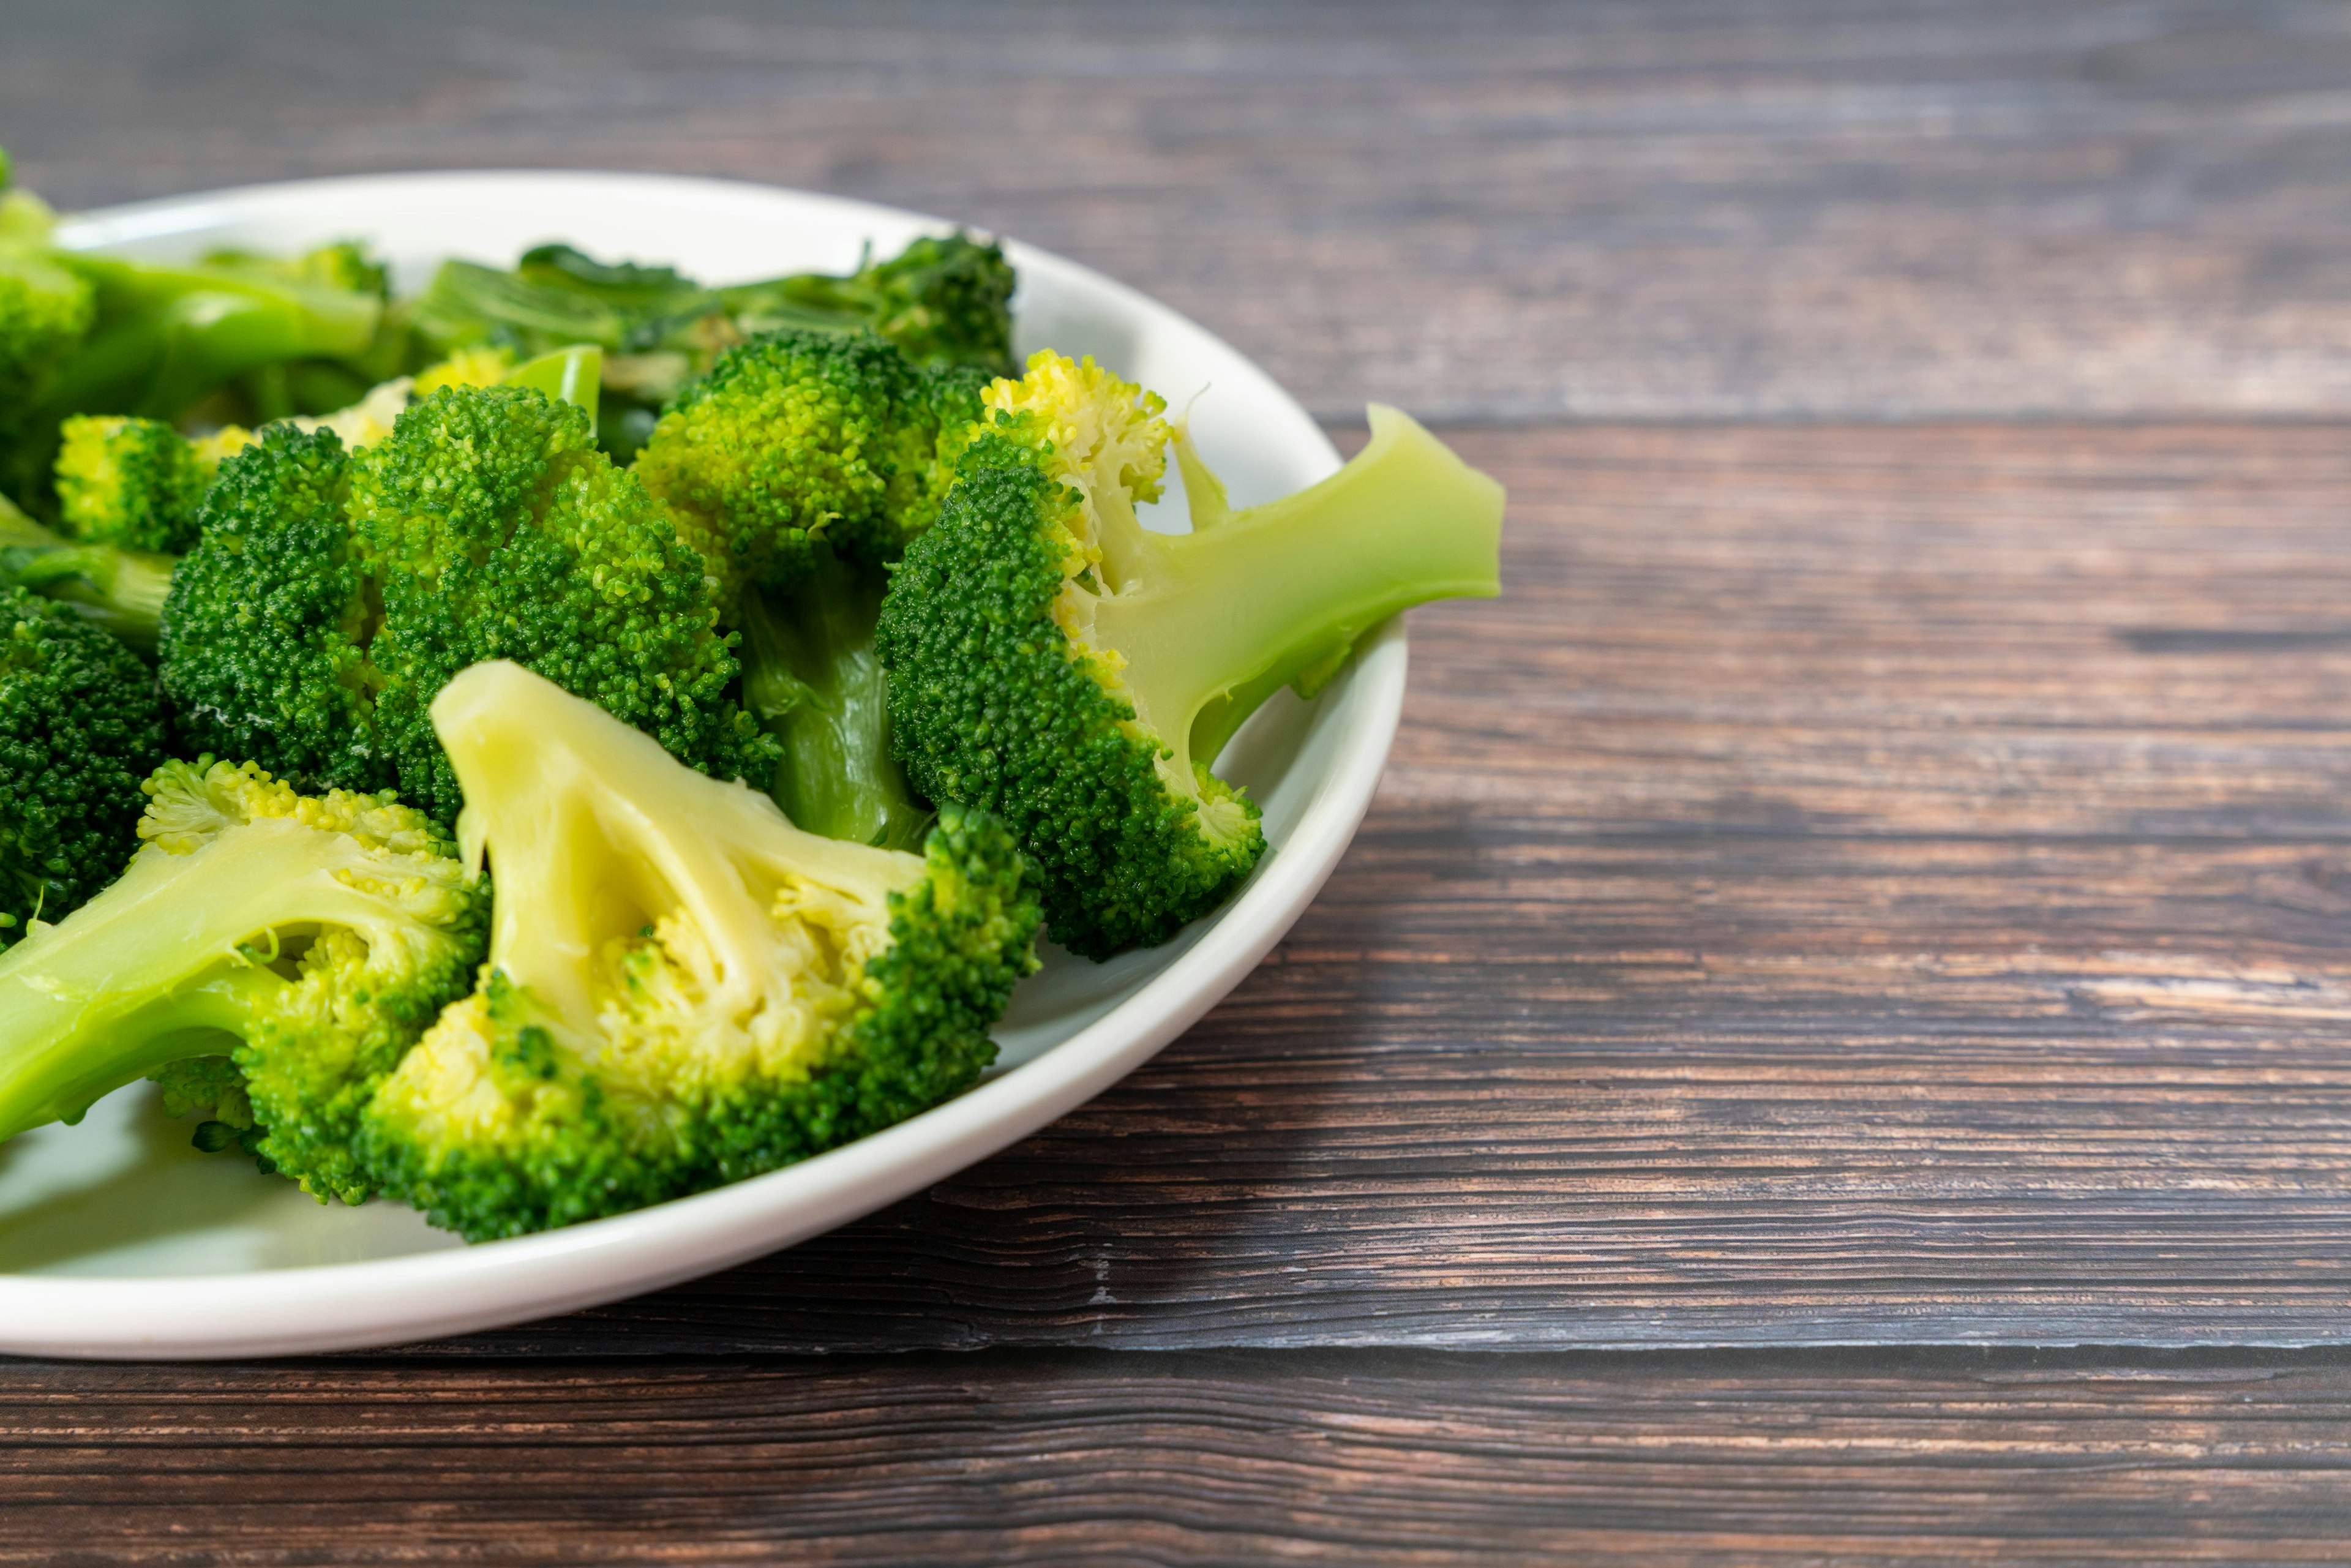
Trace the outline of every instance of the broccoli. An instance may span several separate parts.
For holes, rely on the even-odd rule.
[[[1158,496],[1169,431],[1161,401],[1099,369],[1046,353],[1034,358],[1023,381],[997,382],[987,393],[995,422],[969,445],[937,523],[906,550],[882,610],[875,643],[887,673],[894,746],[914,786],[934,800],[976,805],[1003,816],[1043,873],[1049,930],[1071,950],[1094,958],[1163,940],[1222,901],[1265,851],[1256,805],[1208,770],[1239,724],[1280,685],[1327,680],[1363,632],[1416,602],[1497,593],[1501,491],[1401,413],[1374,404],[1370,444],[1340,474],[1284,500],[1231,514],[1213,476],[1191,456],[1184,464],[1196,521],[1191,535],[1158,536],[1141,528],[1134,505]]]
[[[0,430],[17,434],[29,409],[45,394],[56,371],[82,343],[96,319],[95,290],[86,279],[60,266],[47,255],[55,214],[32,193],[9,188],[9,165],[5,152],[0,152]]]
[[[914,795],[891,749],[885,682],[872,640],[887,580],[879,570],[845,563],[820,543],[813,569],[789,591],[750,591],[739,603],[745,704],[784,749],[770,791],[796,825],[828,837],[903,850],[919,850],[935,813]]]
[[[64,421],[54,478],[64,528],[78,540],[158,553],[179,554],[194,546],[197,535],[196,511],[223,459],[250,442],[250,433],[236,425],[193,441],[160,421],[126,415],[78,415]]]
[[[78,614],[142,652],[153,652],[175,562],[172,557],[100,544],[89,545],[68,540],[45,528],[0,495],[0,587],[25,587],[67,604]]]
[[[978,813],[946,810],[921,856],[840,842],[799,831],[762,794],[691,773],[638,732],[510,663],[468,669],[434,700],[434,718],[470,801],[461,830],[469,858],[486,855],[499,887],[485,979],[473,996],[449,1009],[373,1094],[357,1145],[383,1188],[473,1239],[502,1237],[622,1211],[770,1169],[889,1125],[967,1088],[995,1056],[987,1033],[1018,979],[1031,969],[1038,916],[1024,862],[1000,827]]]
[[[1010,369],[1010,298],[1016,279],[998,246],[959,235],[914,240],[899,255],[844,277],[806,274],[711,289],[668,267],[599,262],[565,245],[544,246],[526,253],[512,272],[456,260],[444,263],[413,308],[416,329],[442,350],[490,344],[529,354],[567,343],[594,344],[606,351],[602,443],[618,460],[632,457],[654,428],[656,412],[728,347],[778,328],[835,333],[872,330],[930,367],[965,366],[993,375]]]
[[[401,413],[389,438],[349,455],[332,430],[268,426],[257,444],[225,463],[202,510],[202,542],[178,566],[166,608],[162,645],[163,683],[184,732],[199,747],[255,759],[304,789],[396,789],[441,821],[454,821],[462,797],[428,719],[432,697],[456,671],[483,659],[514,658],[654,735],[677,755],[724,778],[769,776],[778,749],[727,694],[738,670],[731,635],[720,632],[710,569],[635,478],[592,447],[587,414],[528,386],[446,386]]]
[[[66,607],[16,587],[0,586],[0,947],[18,939],[35,919],[59,920],[103,887],[130,856],[141,807],[140,782],[162,760],[165,743],[161,701],[152,673],[122,644]]]
[[[747,335],[785,327],[842,329],[863,325],[896,345],[918,364],[938,368],[961,366],[997,375],[1012,373],[1010,300],[1018,281],[998,242],[980,242],[960,232],[949,235],[917,237],[894,257],[875,263],[869,253],[856,273],[841,278],[815,273],[717,289],[737,331]]]
[[[77,415],[64,421],[54,476],[62,522],[77,540],[175,555],[193,548],[198,538],[198,507],[217,476],[219,462],[254,442],[253,432],[235,423],[191,439],[160,421],[127,415]],[[372,444],[389,436],[399,415],[418,393],[451,385],[527,384],[593,411],[599,350],[573,348],[551,352],[518,368],[502,352],[465,351],[409,377],[387,380],[348,404],[325,413],[293,415],[289,422],[303,430],[331,429],[349,448]]]
[[[633,465],[649,489],[699,528],[708,554],[726,564],[728,583],[788,586],[812,568],[817,538],[871,566],[892,562],[932,520],[955,472],[955,457],[981,415],[982,374],[969,370],[925,371],[874,335],[779,330],[730,350],[665,413]]]
[[[53,1120],[75,1121],[97,1097],[157,1071],[182,1104],[249,1099],[253,1151],[317,1196],[360,1201],[372,1187],[350,1146],[361,1109],[377,1084],[449,1001],[467,992],[483,953],[488,899],[447,838],[423,814],[371,795],[303,796],[256,768],[204,760],[165,762],[147,781],[137,850],[120,877],[61,923],[39,926],[0,958],[0,1138]]]

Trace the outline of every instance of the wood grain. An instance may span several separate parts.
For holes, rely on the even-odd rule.
[[[1327,891],[1272,957],[1204,1023],[1128,1082],[1030,1141],[862,1224],[712,1281],[572,1318],[463,1342],[477,1353],[1364,1344],[1538,1347],[1959,1342],[2307,1344],[2351,1338],[2351,434],[2335,427],[1861,427],[1456,432],[1512,490],[1502,601],[1415,612],[1412,690],[1395,758],[1368,823]]]
[[[2351,1372],[2341,1357],[2210,1355],[2096,1362],[2064,1356],[1664,1358],[1391,1354],[995,1355],[880,1361],[188,1369],[17,1366],[0,1393],[0,1564],[725,1563],[1204,1564],[1230,1563],[1794,1564],[2338,1563],[2351,1519]]]
[[[1673,4],[1023,5],[517,3],[218,0],[171,8],[127,0],[11,0],[0,62],[0,134],[30,182],[79,205],[299,174],[466,165],[612,166],[718,174],[845,193],[951,215],[1054,247],[1171,301],[1233,340],[1326,417],[1354,418],[1372,397],[1441,418],[2315,413],[2351,412],[2351,16],[2322,0],[2063,5],[2010,0],[1938,7],[1885,0],[1673,0]]]

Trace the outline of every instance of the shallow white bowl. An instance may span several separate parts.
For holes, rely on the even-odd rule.
[[[214,1357],[355,1349],[476,1330],[612,1300],[708,1272],[797,1242],[892,1203],[1016,1141],[1110,1086],[1194,1022],[1255,966],[1314,897],[1357,829],[1384,763],[1401,706],[1407,657],[1400,625],[1390,624],[1313,704],[1280,695],[1233,741],[1220,769],[1262,803],[1271,852],[1235,901],[1165,946],[1097,966],[1051,949],[998,1031],[1002,1061],[986,1082],[958,1099],[859,1143],[721,1190],[543,1235],[466,1248],[400,1206],[323,1207],[235,1158],[194,1154],[186,1123],[163,1120],[144,1084],[109,1097],[77,1128],[48,1127],[0,1145],[0,1352],[75,1356]],[[885,255],[940,221],[833,197],[705,180],[572,172],[472,172],[352,178],[256,187],[120,206],[70,221],[65,244],[169,260],[226,246],[287,251],[348,236],[371,240],[411,291],[448,255],[507,266],[524,246],[565,238],[599,256],[671,263],[714,283],[854,265],[867,242]],[[1240,506],[1296,490],[1332,471],[1338,456],[1309,415],[1249,361],[1183,317],[1084,267],[1014,242],[1019,347],[1086,354],[1192,408],[1195,435]],[[1178,496],[1158,512],[1180,519]]]

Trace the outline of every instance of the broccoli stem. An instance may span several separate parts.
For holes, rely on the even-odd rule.
[[[747,591],[740,610],[745,706],[785,747],[770,792],[796,825],[826,837],[907,851],[920,850],[935,813],[917,798],[891,750],[885,679],[872,640],[886,582],[879,572],[858,570],[820,548],[813,570],[789,591]]]
[[[159,638],[161,618],[177,559],[173,557],[69,541],[47,529],[0,496],[0,584],[17,584],[73,606],[81,614],[136,649],[152,653]]]
[[[1363,634],[1409,606],[1437,599],[1497,596],[1502,491],[1400,411],[1370,406],[1371,441],[1339,474],[1290,497],[1238,513],[1225,512],[1220,486],[1186,480],[1201,505],[1192,534],[1162,537],[1125,524],[1120,540],[1104,539],[1104,557],[1125,562],[1110,592],[1092,600],[1090,645],[1125,659],[1121,679],[1143,723],[1171,743],[1176,779],[1189,781],[1194,759],[1210,767],[1241,724],[1275,691],[1303,677],[1324,677]]]
[[[66,366],[47,401],[57,417],[78,412],[130,413],[170,420],[233,376],[263,365],[288,360],[349,357],[368,349],[381,318],[381,301],[371,295],[314,285],[241,277],[222,268],[165,267],[105,256],[57,252],[56,260],[89,279],[97,291],[99,322],[90,339]]]
[[[38,926],[0,959],[0,1140],[55,1119],[74,1123],[95,1100],[176,1060],[224,1052],[220,1031],[249,1039],[271,999],[291,983],[267,966],[277,954],[273,933],[340,922],[381,921],[380,902],[338,878],[332,858],[320,854],[320,833],[289,820],[257,823],[221,836],[189,855],[141,852],[120,880],[60,925]],[[251,955],[246,945],[266,941],[268,950]]]

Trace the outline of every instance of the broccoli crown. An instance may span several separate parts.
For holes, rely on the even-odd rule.
[[[729,777],[768,777],[778,748],[726,695],[737,672],[730,636],[719,632],[708,567],[635,479],[593,449],[584,412],[528,388],[449,386],[405,410],[389,438],[347,456],[331,431],[266,430],[260,444],[225,463],[203,510],[203,540],[177,571],[164,628],[164,682],[189,736],[204,747],[253,758],[308,788],[394,789],[440,820],[454,821],[462,795],[428,719],[432,698],[455,672],[484,659],[513,658],[644,729],[693,765]]]
[[[182,560],[172,577],[161,640],[162,682],[183,733],[204,750],[252,758],[308,788],[378,790],[399,782],[376,734],[372,695],[378,682],[366,653],[371,617],[366,577],[343,512],[350,461],[333,432],[266,426],[256,443],[225,462],[201,510],[203,543]]]
[[[924,370],[872,334],[778,330],[727,350],[704,378],[685,387],[664,415],[633,465],[650,489],[702,528],[736,583],[787,585],[810,569],[812,542],[820,537],[846,556],[876,565],[893,560],[934,518],[956,453],[980,412],[978,371]]]
[[[501,887],[484,985],[445,1013],[374,1094],[360,1145],[385,1188],[475,1240],[615,1213],[770,1169],[893,1124],[967,1087],[995,1055],[987,1031],[1032,959],[1038,916],[1024,862],[999,825],[977,813],[946,812],[921,856],[825,840],[795,829],[762,794],[695,775],[608,715],[508,663],[470,669],[444,690],[434,715],[472,800],[465,823],[468,852],[487,854]]]
[[[1363,632],[1413,602],[1495,592],[1501,492],[1398,413],[1374,408],[1373,443],[1340,475],[1290,498],[1236,515],[1196,457],[1186,461],[1196,531],[1173,537],[1145,531],[1134,508],[1158,495],[1169,431],[1160,400],[1092,365],[1046,353],[1033,359],[1026,377],[987,389],[993,423],[969,444],[937,524],[906,551],[883,607],[875,641],[888,675],[894,744],[914,786],[932,799],[973,803],[1003,816],[1042,872],[1050,931],[1071,950],[1094,957],[1164,940],[1225,898],[1263,854],[1258,807],[1208,770],[1226,739],[1268,695],[1301,677],[1323,678]]]
[[[482,956],[488,896],[431,820],[381,797],[339,792],[307,798],[256,768],[204,760],[164,763],[146,783],[139,849],[121,876],[61,924],[42,926],[0,958],[0,1137],[53,1119],[74,1120],[99,1095],[183,1060],[231,1056],[248,1100],[256,1153],[316,1195],[359,1201],[371,1187],[350,1148],[360,1112],[376,1084],[449,1001],[465,992]],[[173,1072],[166,1087],[217,1105],[227,1094],[218,1067]]]
[[[154,552],[181,553],[193,547],[197,535],[197,511],[218,463],[205,463],[193,443],[161,421],[120,415],[78,415],[65,421],[54,475],[61,516],[68,531],[78,539]]]
[[[0,586],[0,947],[21,936],[33,918],[58,921],[110,882],[135,848],[141,780],[162,760],[165,742],[161,705],[152,673],[122,644],[68,608],[16,587]]]

